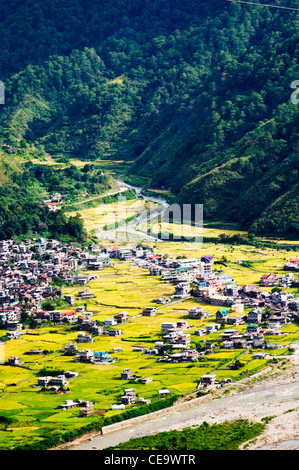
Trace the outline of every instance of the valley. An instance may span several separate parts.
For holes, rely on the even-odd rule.
[[[283,445],[297,446],[298,434],[299,263],[299,156],[298,151],[299,107],[296,99],[298,82],[298,0],[289,0],[285,6],[221,0],[65,0],[16,0],[0,4],[0,29],[2,40],[0,59],[0,450],[106,449],[110,442],[120,450],[136,448],[187,450],[193,445],[200,450],[241,450]]]
[[[181,242],[155,240],[146,238],[137,240],[101,239],[99,247],[95,246],[85,260],[85,248],[77,248],[79,257],[83,262],[79,271],[83,275],[90,274],[95,278],[83,286],[83,291],[92,292],[92,296],[80,299],[81,286],[62,286],[62,297],[73,296],[76,304],[72,307],[61,301],[51,307],[62,312],[81,311],[77,316],[101,325],[106,333],[99,336],[91,334],[91,342],[80,346],[77,342],[81,323],[58,322],[42,319],[29,325],[25,322],[19,338],[5,341],[5,365],[1,365],[0,400],[1,416],[12,418],[12,423],[0,432],[1,447],[9,449],[22,447],[39,448],[47,435],[46,442],[59,442],[70,432],[73,437],[90,428],[98,429],[122,413],[111,405],[119,403],[124,390],[133,387],[138,397],[153,404],[162,402],[158,391],[167,390],[167,396],[181,399],[198,396],[201,377],[213,373],[218,384],[224,379],[230,378],[234,383],[225,385],[221,393],[225,395],[226,388],[237,389],[244,379],[264,370],[278,375],[293,371],[291,348],[298,343],[299,328],[295,313],[294,322],[283,325],[279,336],[269,337],[266,342],[276,344],[271,350],[256,348],[241,346],[225,349],[221,335],[227,331],[237,331],[242,337],[246,331],[248,323],[219,324],[220,329],[207,334],[206,327],[214,325],[217,311],[222,308],[194,295],[197,281],[192,284],[193,294],[185,299],[175,298],[176,284],[158,275],[152,275],[148,269],[158,263],[150,257],[157,254],[157,261],[171,265],[171,259],[184,266],[184,260],[198,260],[208,254],[221,263],[213,266],[214,277],[224,273],[239,287],[252,284],[259,286],[263,275],[270,273],[280,276],[285,276],[284,266],[288,260],[297,256],[297,251],[234,244]],[[161,326],[166,323],[175,326],[178,321],[187,325],[182,337],[191,338],[190,346],[181,345],[171,353],[172,345],[167,343],[169,362],[162,361],[163,356],[149,353],[159,344],[163,344]],[[60,391],[44,391],[38,386],[37,377],[42,369],[49,374],[55,370],[76,372],[79,376],[70,380],[68,386],[62,387]],[[107,363],[75,362],[73,357],[62,353],[68,343],[78,344],[80,350],[100,351],[110,358]],[[79,211],[87,229],[94,230],[100,222],[107,225],[112,216],[108,212],[104,220],[99,217],[100,208],[96,207]],[[77,399],[86,400],[93,404],[91,413],[84,417],[80,415],[80,408],[60,409],[63,403]],[[95,259],[100,252],[106,253],[110,259],[109,265],[97,271],[88,270],[86,263],[89,255]],[[138,198],[127,201],[126,213],[139,213],[147,202],[147,196],[142,199]],[[129,252],[137,243],[144,247],[138,256],[129,255],[128,259],[119,259],[118,253]],[[174,360],[175,354],[189,350],[196,353],[196,360]],[[199,307],[210,313],[207,318],[191,318],[189,312]],[[127,320],[111,327],[107,320],[126,312]],[[128,368],[140,379],[126,381],[120,379],[121,373]],[[142,316],[143,309],[150,306],[157,308],[155,316]],[[298,288],[289,286],[285,291],[292,298],[297,298]],[[245,305],[244,316],[256,306],[253,298]],[[9,358],[19,356],[22,365],[8,365]],[[124,208],[113,203],[105,209],[120,210],[121,217]],[[45,350],[41,355],[26,355],[33,350]],[[212,398],[217,388],[203,390]],[[237,360],[242,364],[241,368],[229,369]],[[237,320],[241,315],[230,309],[230,315]],[[170,299],[170,302],[158,304],[155,299]],[[129,404],[127,409],[138,410],[138,404]],[[152,378],[149,383],[143,384],[139,380],[148,377]],[[119,335],[109,336],[110,329],[119,331]],[[272,288],[263,287],[269,294]],[[255,358],[259,351],[261,357]]]

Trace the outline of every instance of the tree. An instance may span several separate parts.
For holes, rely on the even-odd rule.
[[[241,362],[241,361],[237,359],[234,363],[233,366],[234,369],[237,370],[238,370],[244,366],[245,364]]]

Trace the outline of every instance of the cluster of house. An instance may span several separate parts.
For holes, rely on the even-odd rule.
[[[44,199],[43,202],[45,207],[46,205],[49,209],[49,210],[54,212],[59,208],[58,204],[62,202],[67,196],[60,193],[55,192],[48,198],[50,199]],[[43,205],[39,206],[42,207],[43,207]]]
[[[299,271],[299,259],[295,258],[290,258],[288,262],[284,264],[284,270],[293,271]]]
[[[278,276],[274,274],[269,274],[262,276],[259,287],[255,284],[249,284],[241,286],[236,284],[231,275],[223,273],[214,272],[210,278],[203,279],[198,282],[196,289],[196,294],[204,301],[213,305],[226,307],[230,307],[234,311],[238,313],[242,313],[245,307],[258,306],[262,307],[272,303],[273,309],[280,299],[279,296],[273,296],[268,291],[263,289],[263,287],[296,287],[296,282],[292,273],[289,273],[285,276]],[[288,296],[298,305],[297,299],[292,293]]]
[[[220,308],[216,313],[215,322],[208,322],[204,328],[200,328],[194,331],[197,336],[203,336],[215,333],[227,324],[232,325],[246,324],[246,331],[242,334],[235,328],[224,329],[217,343],[224,348],[255,348],[278,349],[283,346],[268,341],[270,337],[286,334],[282,332],[282,327],[297,319],[298,321],[298,315],[293,311],[278,309],[274,310],[270,309],[266,314],[262,313],[266,310],[259,308],[252,308],[246,315],[238,316],[231,316],[231,308]],[[205,341],[204,345],[199,352],[190,348],[191,336],[186,330],[190,328],[186,320],[181,320],[177,322],[165,322],[161,324],[162,341],[157,341],[153,349],[144,350],[144,352],[163,356],[157,360],[160,362],[193,362],[215,347],[215,341]],[[208,318],[212,316],[211,312],[205,311],[203,306],[191,308],[188,312],[188,318],[195,319]]]
[[[285,293],[278,290],[270,292],[264,288],[269,287],[280,287],[284,288],[293,287],[298,287],[299,281],[295,279],[293,273],[288,273],[285,275],[267,274],[262,276],[259,286],[255,284],[249,284],[241,286],[236,283],[232,276],[220,270],[213,269],[214,261],[212,255],[201,256],[201,259],[191,258],[172,259],[153,254],[147,253],[146,260],[142,260],[141,264],[137,261],[132,252],[129,252],[137,265],[148,268],[151,275],[157,275],[161,276],[161,280],[167,282],[174,284],[175,293],[169,298],[154,299],[156,303],[164,304],[175,298],[187,298],[190,294],[196,296],[205,303],[221,307],[229,307],[233,312],[242,314],[245,307],[255,308],[256,307],[262,308],[269,307],[278,312],[282,310],[290,313],[299,311],[299,299],[292,293]],[[191,288],[191,284],[196,285],[195,291]],[[295,260],[290,261],[295,265]],[[201,312],[200,319],[204,315]]]
[[[105,320],[100,326],[81,305],[68,312],[58,310],[48,311],[41,308],[43,301],[61,296],[60,288],[53,287],[52,280],[58,278],[65,282],[83,286],[78,295],[79,300],[92,298],[94,294],[85,288],[86,283],[98,276],[96,271],[110,265],[112,259],[129,260],[137,266],[149,270],[150,275],[160,276],[161,281],[174,284],[175,293],[169,298],[154,299],[157,305],[194,296],[200,301],[219,307],[214,322],[208,321],[205,326],[194,331],[198,337],[215,333],[222,327],[216,342],[225,348],[277,348],[277,344],[269,343],[269,338],[281,335],[283,326],[293,321],[298,321],[299,300],[294,294],[276,289],[269,292],[268,287],[284,287],[297,286],[292,272],[282,276],[271,274],[263,275],[259,286],[252,284],[238,286],[231,276],[218,269],[214,269],[214,260],[212,255],[204,255],[200,259],[182,257],[175,259],[168,258],[138,246],[121,248],[115,247],[107,247],[101,250],[96,244],[86,248],[62,244],[55,240],[36,239],[25,241],[19,244],[12,241],[0,241],[0,327],[7,330],[7,339],[13,339],[20,335],[22,328],[22,320],[21,316],[24,311],[37,322],[50,321],[58,324],[66,322],[78,325],[77,340],[64,346],[64,354],[74,356],[74,362],[100,364],[110,364],[116,360],[106,351],[95,352],[91,349],[78,349],[79,343],[92,343],[94,335],[120,336],[124,333],[119,326],[129,321],[129,315],[125,310]],[[162,322],[161,327],[161,340],[156,342],[154,347],[143,352],[160,356],[158,362],[196,362],[202,356],[214,348],[216,341],[205,340],[199,351],[191,347],[191,335],[187,332],[191,328],[186,320],[180,320],[176,322]],[[48,390],[56,390],[69,384],[67,373],[60,376],[39,378],[38,384]],[[134,403],[147,403],[143,398],[138,398],[134,389],[126,389],[120,404],[112,405],[113,410]],[[188,310],[189,320],[208,318],[213,314],[199,305]],[[125,380],[138,380],[145,384],[151,381],[150,377],[138,378],[127,368],[120,377]],[[143,308],[142,315],[151,317],[157,314],[157,307],[151,306]],[[75,296],[68,294],[65,298],[71,306],[75,306]],[[81,406],[81,403],[66,401],[63,409],[75,406]],[[233,327],[241,324],[246,325],[246,331],[242,334]],[[11,357],[9,363],[20,366],[21,362],[18,357]],[[201,384],[215,383],[210,376]],[[245,315],[244,307],[250,307],[250,311]],[[295,266],[295,260],[290,260],[291,264]],[[222,328],[229,324],[228,329]]]
[[[135,265],[142,268],[149,269],[150,275],[161,276],[161,280],[169,283],[173,283],[175,291],[171,298],[163,297],[155,300],[156,303],[164,304],[176,299],[185,299],[191,296],[190,284],[203,278],[212,277],[214,260],[213,255],[206,255],[201,257],[201,259],[180,257],[182,259],[175,259],[156,254],[151,249],[145,249],[139,246],[128,246],[124,248],[112,247],[114,248],[104,248],[103,251],[111,258],[116,258],[122,260],[129,260]]]
[[[197,388],[200,389],[209,388],[213,388],[213,387],[217,388],[233,381],[232,380],[231,378],[225,378],[221,380],[216,380],[216,374],[212,373],[208,374],[206,374],[202,376],[201,377]]]
[[[96,352],[91,349],[83,349],[79,350],[76,343],[70,342],[64,346],[64,355],[74,356],[75,362],[88,363],[100,364],[101,365],[113,363],[114,361],[113,357],[108,354],[107,351],[102,351]],[[77,341],[80,342],[92,342],[90,341]],[[78,336],[80,339],[80,334]]]
[[[157,360],[160,362],[176,362],[197,361],[200,354],[195,350],[190,348],[191,340],[191,335],[185,331],[190,328],[186,320],[180,320],[176,322],[163,322],[161,325],[161,329],[162,341],[156,341],[155,345],[153,349],[145,349],[144,352],[148,354],[163,356]]]
[[[72,408],[81,407],[80,411],[80,415],[83,417],[88,416],[93,413],[93,407],[96,403],[89,401],[78,399],[80,400],[73,401],[75,400],[65,400],[65,402],[59,406],[59,409],[63,410],[67,410]]]
[[[250,347],[279,347],[266,341],[265,337],[281,335],[282,325],[298,319],[299,300],[294,294],[277,291],[271,292],[262,289],[266,287],[273,286],[291,287],[295,281],[293,273],[289,273],[284,276],[268,275],[262,276],[260,286],[250,285],[238,286],[230,275],[213,269],[214,260],[211,255],[202,256],[201,259],[189,258],[172,259],[163,257],[140,247],[129,247],[121,248],[113,247],[102,250],[111,258],[131,261],[137,266],[149,269],[151,275],[160,275],[162,281],[174,283],[175,293],[171,298],[156,299],[156,303],[164,304],[175,298],[187,298],[191,293],[190,284],[196,282],[195,294],[200,300],[220,307],[216,314],[216,321],[196,330],[195,334],[201,336],[217,332],[224,323],[234,327],[240,324],[247,324],[247,330],[242,336],[233,328],[225,330],[221,337],[221,341],[224,348]],[[161,328],[163,336],[161,341],[157,341],[154,348],[145,352],[152,354],[162,355],[159,361],[171,362],[192,361],[197,361],[199,357],[214,347],[213,341],[207,341],[200,352],[190,348],[191,336],[186,332],[188,325],[186,321],[181,321],[176,323],[172,322],[162,323]],[[201,305],[189,310],[188,315],[190,319],[199,319],[211,317],[211,312],[205,310]],[[105,320],[105,324],[111,326],[128,320],[127,313],[123,312],[117,318]],[[267,327],[261,327],[262,313],[266,307],[271,308],[272,314],[267,320]],[[157,314],[157,306],[144,307],[142,316],[153,316]],[[248,314],[244,316],[244,307],[252,307]]]
[[[247,324],[245,333],[241,334],[237,329],[232,328],[224,329],[217,344],[224,348],[258,348],[277,349],[283,346],[268,342],[270,337],[285,334],[282,331],[283,326],[295,320],[298,320],[298,315],[293,311],[288,310],[284,311],[280,308],[275,310],[270,309],[267,314],[262,313],[266,310],[259,308],[252,308],[246,315],[232,316],[230,308],[225,307],[217,310],[214,323],[212,322],[207,323],[204,328],[198,328],[193,333],[199,336],[205,336],[216,332],[226,325],[236,326],[240,324]],[[214,348],[216,342],[212,341],[206,341],[200,352],[190,348],[191,336],[186,330],[190,328],[186,320],[181,320],[177,322],[165,322],[161,324],[162,341],[156,341],[154,349],[145,349],[144,352],[163,356],[157,360],[160,362],[182,362],[189,361],[193,362]],[[191,308],[188,312],[189,319],[199,319],[212,317],[212,313],[204,310],[204,307],[200,306]],[[276,296],[277,292],[272,295]]]
[[[111,407],[112,410],[118,410],[125,409],[125,405],[130,405],[135,403],[140,404],[150,404],[151,400],[150,399],[146,399],[142,397],[138,397],[138,396],[134,388],[130,388],[128,389],[124,389],[124,393],[120,398],[120,403],[112,404]]]
[[[112,404],[111,407],[114,410],[120,409],[124,409],[126,405],[130,405],[135,403],[142,404],[150,404],[151,400],[143,397],[138,397],[135,388],[124,389],[124,394],[120,398],[120,403]],[[125,368],[121,374],[120,378],[121,380],[132,381],[137,382],[142,384],[146,384],[154,380],[150,377],[137,377],[136,374],[131,371],[130,368]]]
[[[233,328],[225,330],[221,336],[222,346],[225,348],[246,348],[250,347],[257,348],[278,349],[282,347],[281,345],[269,343],[269,338],[275,336],[286,334],[282,332],[283,326],[299,318],[294,312],[278,310],[276,311],[271,310],[265,314],[266,310],[259,308],[254,308],[247,313],[247,315],[239,318],[234,316],[236,326],[241,323],[247,323],[245,334],[240,334],[238,330]],[[229,308],[221,308],[216,313],[216,321],[218,325],[224,323],[229,323]]]
[[[216,313],[216,321],[196,330],[195,334],[201,336],[217,332],[225,324],[232,326],[221,334],[221,343],[224,348],[254,347],[271,349],[282,347],[276,344],[269,343],[269,337],[281,335],[283,325],[293,321],[298,321],[299,299],[292,293],[282,292],[278,289],[270,292],[265,287],[294,287],[299,282],[294,279],[294,273],[283,275],[267,274],[262,276],[259,286],[252,284],[241,286],[237,285],[231,275],[225,273],[221,270],[213,270],[214,260],[211,255],[202,256],[201,259],[191,258],[172,259],[156,255],[152,251],[126,247],[122,249],[113,248],[109,256],[121,259],[130,260],[136,265],[148,269],[151,275],[159,275],[163,281],[174,283],[175,294],[169,298],[154,299],[156,303],[164,304],[176,298],[186,298],[192,294],[191,283],[196,283],[195,295],[204,302],[221,307]],[[206,341],[204,346],[200,352],[190,348],[190,335],[185,331],[188,327],[187,322],[162,323],[162,341],[157,341],[154,348],[150,350],[143,350],[147,353],[161,355],[160,361],[170,362],[197,361],[199,357],[214,347],[213,341]],[[211,317],[211,312],[205,310],[201,305],[189,310],[188,315],[190,319],[198,319]],[[142,316],[154,316],[157,312],[157,307],[151,306],[143,309]],[[232,327],[241,324],[247,324],[246,332],[242,335]],[[272,313],[267,318],[263,317],[263,312],[268,307]],[[250,307],[248,314],[244,314],[245,307]],[[296,260],[289,260],[292,265],[297,265]]]
[[[295,283],[294,275],[293,273],[289,273],[284,276],[279,276],[275,274],[271,273],[270,274],[266,274],[262,276],[260,283],[262,286],[269,287],[283,287],[285,288],[294,287],[294,281]]]
[[[185,299],[192,294],[198,296],[204,301],[212,305],[230,307],[234,311],[240,313],[244,312],[244,307],[265,306],[272,301],[277,305],[278,298],[270,298],[270,293],[262,288],[267,287],[298,287],[299,281],[294,278],[294,273],[290,272],[285,275],[267,274],[262,276],[259,286],[252,284],[238,286],[232,276],[218,269],[213,269],[215,265],[213,256],[208,254],[203,256],[199,259],[180,257],[175,259],[156,254],[151,250],[140,247],[128,247],[122,248],[115,247],[102,250],[112,258],[123,260],[129,260],[135,265],[149,270],[150,275],[160,276],[161,280],[169,283],[173,283],[175,291],[171,298],[164,297],[153,300],[160,305],[175,299]],[[290,270],[295,270],[299,269],[298,259],[291,259],[284,268]],[[196,284],[195,293],[190,286]],[[293,301],[297,303],[296,297],[292,295]]]
[[[81,331],[78,332],[77,341],[79,343],[90,343],[94,341],[93,336],[101,336],[99,335],[108,336],[120,336],[124,333],[121,329],[117,328],[110,328],[112,326],[127,322],[129,320],[127,312],[123,311],[111,318],[104,320],[104,325],[99,325],[91,319],[92,314],[88,314],[88,316],[83,314],[77,318],[76,322],[78,322]],[[109,329],[104,330],[105,326],[109,328]]]
[[[57,391],[61,388],[67,387],[70,383],[67,379],[71,379],[77,377],[79,374],[76,372],[67,371],[62,374],[55,376],[49,376],[39,377],[38,380],[38,386],[42,387],[43,390],[48,391]]]
[[[12,240],[0,240],[0,328],[7,330],[6,339],[19,338],[22,328],[22,313],[26,312],[26,315],[37,323],[44,321],[49,321],[57,323],[64,322],[74,323],[78,321],[78,311],[62,312],[58,310],[52,311],[42,310],[42,304],[61,297],[61,287],[56,287],[60,281],[69,284],[84,286],[92,280],[98,277],[96,273],[88,270],[92,268],[98,270],[110,265],[110,258],[102,252],[99,246],[95,245],[88,247],[75,247],[71,244],[63,244],[55,240],[49,240],[38,238],[18,243]],[[78,292],[78,300],[91,299],[94,295],[86,288]],[[75,303],[75,296],[69,295],[64,297],[72,307]]]
[[[220,270],[215,269],[214,259],[212,255],[204,255],[200,259],[183,257],[175,259],[164,257],[149,250],[135,249],[127,247],[123,249],[113,248],[110,252],[110,256],[122,259],[130,260],[137,266],[149,269],[151,275],[159,276],[163,282],[173,283],[175,291],[173,295],[169,298],[164,297],[153,300],[158,304],[164,304],[174,299],[186,298],[191,295],[195,295],[205,302],[217,306],[230,307],[234,312],[242,313],[245,307],[264,307],[269,306],[275,310],[285,306],[286,300],[290,309],[298,310],[298,298],[293,294],[287,294],[279,292],[270,293],[263,287],[279,287],[286,288],[299,286],[299,281],[295,279],[293,272],[285,275],[267,274],[262,276],[259,286],[255,284],[250,284],[242,286],[236,284],[232,276]],[[288,266],[299,266],[298,260],[291,259]],[[191,284],[196,285],[195,291],[191,288]]]

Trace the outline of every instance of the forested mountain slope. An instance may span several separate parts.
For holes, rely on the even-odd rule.
[[[8,156],[0,150],[0,240],[20,236],[36,236],[53,237],[62,241],[85,241],[87,237],[81,216],[67,216],[63,207],[71,200],[75,200],[81,195],[85,193],[96,196],[102,193],[112,185],[111,177],[98,171],[94,165],[85,165],[81,170],[70,164],[55,167],[41,164],[34,164],[30,161],[25,161],[14,154]],[[57,204],[56,211],[51,211],[45,201],[50,201],[53,193],[59,193],[63,196],[61,203]]]
[[[114,156],[133,162],[128,173],[146,177],[151,186],[169,188],[180,203],[204,203],[204,220],[229,220],[238,222],[253,233],[299,237],[298,187],[298,105],[291,103],[291,83],[299,77],[298,62],[298,16],[296,12],[236,4],[222,0],[201,0],[186,2],[179,0],[121,0],[112,2],[108,0],[26,1],[15,0],[6,5],[0,28],[4,42],[0,55],[0,78],[5,81],[6,104],[0,108],[2,150],[27,159],[34,150],[37,154],[68,152],[82,158],[98,158]],[[288,6],[298,7],[298,0],[288,0]]]

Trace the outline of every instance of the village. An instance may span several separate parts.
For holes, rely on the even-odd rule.
[[[284,258],[285,264],[271,273],[269,268],[250,278],[250,283],[236,282],[231,273],[243,267],[243,260],[234,256],[234,269],[229,269],[217,250],[201,249],[200,256],[188,257],[178,248],[175,255],[166,255],[160,245],[92,244],[86,246],[38,238],[20,241],[8,240],[0,241],[0,343],[5,349],[5,361],[1,363],[3,400],[8,399],[13,412],[18,400],[29,404],[24,408],[26,415],[31,416],[31,404],[37,395],[41,412],[45,405],[51,421],[78,418],[82,424],[97,419],[98,414],[109,417],[137,407],[148,407],[190,393],[197,397],[226,389],[242,378],[286,360],[298,338],[299,300],[297,294],[299,261],[294,257]],[[142,287],[138,296],[134,290],[135,282]],[[13,403],[10,397],[13,384],[14,388]]]
[[[101,322],[95,321],[86,310],[87,304],[76,307],[76,300],[86,301],[95,297],[86,285],[98,277],[103,269],[110,266],[113,260],[128,261],[143,270],[147,270],[150,276],[159,276],[162,283],[170,283],[175,287],[172,296],[153,299],[154,305],[146,307],[140,312],[141,316],[155,316],[160,307],[193,298],[199,305],[188,310],[189,320],[211,318],[212,314],[206,306],[210,305],[219,307],[211,321],[203,328],[195,329],[194,335],[205,336],[219,331],[218,344],[224,349],[259,348],[255,358],[268,358],[270,350],[283,347],[275,343],[275,338],[284,334],[281,328],[292,322],[298,322],[299,298],[292,293],[283,292],[283,288],[298,287],[299,282],[294,278],[294,271],[298,270],[299,264],[298,259],[291,259],[285,265],[285,275],[266,274],[261,276],[260,284],[237,285],[232,276],[223,271],[223,265],[215,262],[214,257],[208,254],[199,259],[180,257],[174,259],[157,254],[150,249],[141,246],[111,247],[100,248],[97,244],[82,248],[62,244],[55,240],[37,239],[17,243],[13,241],[0,241],[0,324],[5,333],[1,341],[10,341],[21,337],[25,319],[35,326],[44,322],[77,325],[78,333],[76,341],[65,344],[63,354],[74,356],[74,362],[101,364],[111,364],[116,359],[105,351],[94,351],[90,349],[78,349],[78,344],[94,342],[94,336],[109,336],[114,337],[123,335],[121,325],[133,320],[125,310]],[[153,348],[138,348],[143,353],[157,356],[157,361],[166,363],[195,362],[206,354],[211,354],[216,342],[204,340],[200,348],[191,348],[191,336],[187,319],[175,322],[162,322],[160,336]],[[44,379],[43,386],[51,390],[67,385],[65,376],[59,380]],[[41,308],[56,299],[62,299],[69,304],[70,309]],[[63,295],[59,283],[79,286],[78,295]],[[9,358],[8,365],[22,365],[22,360],[16,355]],[[236,329],[236,325],[246,325],[246,331],[242,334]],[[34,349],[26,354],[43,354],[42,350]],[[116,354],[122,348],[113,348]]]
[[[160,282],[174,285],[173,295],[152,299],[152,305],[143,308],[137,316],[154,317],[164,305],[170,306],[193,298],[199,305],[188,310],[188,319],[162,322],[159,336],[152,347],[135,347],[135,352],[156,357],[157,363],[172,364],[201,362],[204,356],[213,354],[215,346],[225,350],[253,350],[253,359],[266,359],[271,357],[271,350],[282,348],[274,339],[284,334],[283,327],[299,320],[299,299],[294,293],[284,292],[284,288],[299,287],[294,275],[299,267],[299,259],[291,259],[284,265],[285,275],[263,274],[259,284],[238,285],[231,275],[225,273],[225,263],[218,263],[211,254],[203,255],[200,259],[181,256],[174,258],[166,257],[142,246],[108,247],[101,248],[98,244],[85,247],[63,244],[57,241],[38,238],[17,243],[11,240],[0,242],[0,327],[3,332],[2,341],[11,341],[20,338],[29,321],[32,328],[45,323],[74,325],[77,330],[76,340],[66,343],[61,354],[73,357],[74,363],[91,364],[101,366],[113,364],[122,348],[114,347],[111,353],[89,349],[85,346],[100,336],[119,337],[123,335],[122,325],[135,320],[125,310],[100,322],[93,319],[92,313],[87,311],[88,301],[94,297],[90,284],[101,275],[101,271],[117,262],[128,262],[153,276],[158,276]],[[47,375],[39,377],[35,386],[44,392],[67,393],[71,381],[78,378],[79,372],[64,371],[56,376]],[[231,383],[229,369],[238,368],[238,360],[228,365],[228,376],[218,381],[214,372],[201,375],[196,388],[205,392]],[[110,405],[112,411],[123,410],[128,405],[149,404],[152,400],[137,395],[135,388],[124,388],[123,393],[117,402]],[[58,407],[61,411],[79,407],[81,417],[92,415],[95,403],[82,399],[76,400],[68,399]],[[149,384],[154,378],[136,374],[126,367],[119,378],[131,384]],[[194,336],[205,337],[194,349],[189,322],[210,319],[205,325],[192,331]],[[24,359],[16,354],[8,358],[7,366],[22,367]],[[77,296],[62,293],[64,285],[78,286]],[[70,307],[51,310],[51,303],[58,299]],[[25,354],[36,356],[45,354],[44,350],[32,349]],[[169,395],[169,389],[162,389],[157,391],[160,397]],[[241,334],[237,325],[244,325],[247,329]],[[216,314],[210,311],[209,306],[217,307]]]
[[[80,323],[82,329],[98,335],[104,333],[103,328],[97,325],[85,316],[85,308],[81,306],[69,311],[42,309],[41,305],[47,301],[63,297],[61,287],[54,287],[57,280],[68,285],[83,286],[78,292],[78,300],[91,299],[94,294],[84,286],[96,279],[100,271],[111,264],[113,259],[126,260],[143,269],[149,270],[149,275],[160,276],[161,282],[172,283],[175,291],[169,298],[165,297],[152,300],[158,307],[148,307],[143,309],[142,316],[155,316],[160,305],[195,297],[201,302],[220,307],[216,314],[215,323],[208,326],[209,332],[216,331],[222,323],[232,326],[248,322],[247,334],[243,341],[252,346],[262,345],[264,335],[279,335],[282,325],[298,320],[299,299],[292,293],[284,293],[282,288],[299,287],[299,281],[295,279],[293,272],[288,272],[284,275],[266,274],[261,277],[260,284],[237,285],[232,276],[223,272],[221,265],[215,263],[212,255],[204,255],[201,259],[191,258],[172,259],[164,257],[140,246],[120,248],[101,248],[95,244],[88,247],[77,247],[62,244],[55,240],[36,239],[32,241],[28,240],[18,244],[12,241],[0,241],[0,321],[3,329],[8,330],[6,339],[16,338],[22,331],[22,313],[37,323],[44,321]],[[188,346],[188,341],[182,332],[188,328],[187,321],[179,324],[162,325],[168,336],[164,338],[172,344],[178,336],[181,343]],[[128,321],[128,313],[124,311],[105,321],[105,326],[114,326]],[[189,311],[189,318],[203,318],[210,315],[201,305]],[[229,342],[227,332],[224,339],[224,347],[235,347],[242,340],[231,333]],[[286,270],[299,270],[299,259],[292,259],[284,265]],[[77,342],[88,342],[92,340],[90,335],[79,333]],[[73,307],[75,303],[75,295],[65,295],[64,299]],[[122,334],[120,328],[110,328],[107,334],[114,336]],[[246,307],[251,309],[247,316],[243,314]],[[267,329],[262,328],[259,324],[267,322]],[[262,288],[272,287],[272,293]],[[203,331],[198,330],[196,334],[201,335]]]

